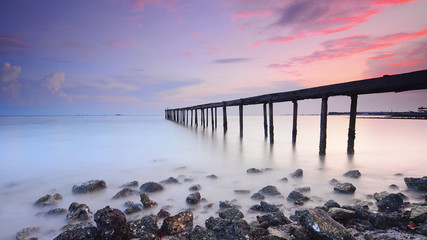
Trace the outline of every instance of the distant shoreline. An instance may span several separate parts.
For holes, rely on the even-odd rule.
[[[381,119],[427,119],[427,112],[357,112],[358,117],[360,118]],[[328,115],[348,115],[351,113],[347,112],[329,112]]]

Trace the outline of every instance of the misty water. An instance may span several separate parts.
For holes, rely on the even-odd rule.
[[[386,190],[392,192],[399,191],[389,189],[389,184],[395,184],[413,201],[421,201],[420,196],[407,190],[403,178],[408,176],[417,177],[427,175],[426,155],[427,151],[427,122],[422,120],[374,119],[357,118],[356,129],[355,154],[351,156],[346,155],[348,116],[328,116],[326,157],[319,157],[318,153],[320,116],[298,116],[298,138],[295,146],[291,144],[292,116],[274,116],[275,142],[273,146],[264,137],[262,116],[244,116],[244,137],[239,138],[238,117],[229,117],[229,131],[224,135],[220,115],[217,129],[213,132],[210,123],[207,128],[185,126],[166,120],[161,116],[29,116],[23,117],[0,117],[0,239],[14,239],[16,232],[25,227],[40,227],[45,239],[51,239],[60,233],[60,228],[67,223],[64,215],[50,218],[37,214],[50,208],[38,208],[31,205],[39,198],[48,193],[60,193],[64,198],[56,207],[67,208],[73,202],[86,203],[94,213],[107,205],[124,211],[123,203],[129,200],[139,202],[139,195],[117,200],[111,200],[122,184],[135,180],[142,184],[148,181],[161,181],[171,177],[179,178],[180,184],[166,184],[163,192],[149,194],[150,198],[157,202],[158,206],[126,217],[131,220],[151,213],[156,214],[162,206],[171,205],[169,212],[174,215],[190,206],[195,214],[195,223],[204,226],[204,220],[210,216],[216,216],[219,201],[236,200],[248,221],[254,220],[257,214],[247,212],[249,207],[260,202],[249,199],[251,195],[267,185],[275,185],[284,197],[267,197],[266,202],[280,204],[287,217],[299,208],[285,198],[294,188],[310,186],[312,190],[307,194],[311,199],[303,207],[323,205],[330,198],[341,204],[351,204],[356,199],[371,201],[365,195]],[[72,186],[93,179],[106,180],[107,188],[96,193],[75,195],[71,193]],[[348,195],[335,193],[329,182],[332,178],[353,183],[357,189],[354,194]],[[187,205],[185,199],[190,193],[189,187],[195,184],[201,184],[200,194],[207,200],[195,206]],[[341,176],[346,172],[357,168],[363,175],[358,179],[352,179]],[[303,178],[293,179],[288,175],[300,167],[304,172]],[[272,169],[256,175],[246,173],[247,168]],[[235,194],[234,190],[250,190],[250,194]],[[219,176],[216,180],[206,178],[210,173]],[[213,208],[203,208],[210,203],[214,203]],[[192,178],[193,182],[184,182],[184,178]],[[286,176],[289,182],[279,181]]]

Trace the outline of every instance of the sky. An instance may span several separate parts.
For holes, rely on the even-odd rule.
[[[427,0],[166,0],[63,0],[0,0],[0,115],[91,114],[163,114],[164,108],[174,108],[293,90],[427,69]],[[427,90],[359,96],[358,111],[416,111],[418,107],[427,106]],[[331,97],[329,111],[349,111],[349,97]],[[300,101],[299,113],[320,113],[320,100]],[[280,113],[291,112],[292,103],[281,103]]]

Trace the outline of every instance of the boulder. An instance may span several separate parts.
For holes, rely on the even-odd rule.
[[[333,208],[331,207],[340,208],[340,206],[336,201],[332,200],[328,200],[324,205],[323,208],[327,211],[331,208]]]
[[[220,201],[219,204],[219,208],[222,209],[228,208],[237,207],[234,203],[227,200],[225,201]]]
[[[370,216],[371,212],[369,212],[369,208],[367,206],[357,205],[352,206],[346,205],[344,206],[341,207],[341,208],[353,211],[355,212],[355,218],[359,219],[360,220],[368,220],[369,216]]]
[[[284,177],[279,180],[283,182],[288,182],[288,178],[286,177]]]
[[[112,208],[107,206],[104,208],[99,210],[95,213],[94,220],[96,222],[98,231],[101,239],[118,240],[123,240],[124,231],[126,226],[126,216],[120,210]]]
[[[397,194],[390,194],[384,197],[379,201],[377,203],[378,210],[382,212],[393,212],[398,211],[402,204],[403,204],[403,200],[401,196]]]
[[[335,220],[339,222],[347,221],[356,217],[356,215],[355,211],[350,210],[342,208],[334,207],[330,207],[327,213]]]
[[[358,178],[362,175],[361,174],[359,170],[351,170],[347,172],[342,176],[344,176],[352,178]]]
[[[291,221],[281,212],[274,212],[265,215],[259,216],[257,216],[257,219],[258,223],[263,224],[263,225],[268,227],[273,226],[283,225],[291,223]]]
[[[97,228],[93,227],[80,227],[68,230],[67,230],[63,232],[53,239],[56,240],[99,240],[100,238],[99,234],[98,233]]]
[[[303,171],[302,169],[298,169],[289,175],[294,178],[299,178],[303,176]]]
[[[132,214],[142,211],[143,206],[141,204],[137,204],[133,203],[132,205],[127,206],[124,212],[124,213],[129,215]]]
[[[231,207],[225,208],[220,209],[218,213],[219,213],[219,217],[223,219],[227,219],[242,218],[244,217],[244,214],[235,206]]]
[[[198,184],[194,185],[193,185],[188,189],[191,191],[197,191],[201,190],[201,186]]]
[[[105,181],[101,180],[91,180],[81,184],[77,184],[72,187],[72,191],[75,195],[76,194],[88,193],[101,190],[106,188],[106,184]]]
[[[157,214],[157,217],[160,218],[165,218],[170,216],[170,213],[166,210],[162,208],[162,210],[161,208]]]
[[[129,182],[122,185],[121,188],[131,188],[138,187],[139,184],[138,181],[134,180],[136,181]]]
[[[310,239],[318,239],[349,240],[353,237],[348,230],[343,226],[330,217],[324,210],[318,208],[316,209],[310,209],[303,211],[302,215],[299,220],[300,223],[304,228],[307,233],[310,237]]]
[[[194,227],[194,228],[188,236],[188,240],[212,240],[214,239],[213,234],[204,228],[198,225]]]
[[[252,200],[264,200],[265,198],[266,197],[262,194],[258,192],[256,193],[254,193],[251,197]]]
[[[414,178],[410,177],[404,178],[405,183],[409,189],[417,190],[422,191],[427,191],[427,176],[425,176],[421,178]]]
[[[239,190],[234,190],[234,193],[239,194],[250,194],[250,190],[237,189]]]
[[[173,177],[169,177],[169,178],[160,182],[160,183],[167,184],[174,184],[179,183],[178,179],[177,179]]]
[[[192,230],[193,224],[193,213],[190,211],[183,211],[174,216],[169,217],[165,218],[162,224],[161,229],[166,235],[173,235],[178,234],[184,232],[189,232]]]
[[[252,236],[252,229],[248,223],[244,220],[239,218],[231,219],[225,219],[210,217],[205,222],[206,228],[212,232],[214,239],[229,240],[243,240],[254,239]]]
[[[55,209],[50,209],[49,211],[44,214],[44,216],[57,216],[62,215],[67,213],[67,209],[61,208],[53,208]]]
[[[140,200],[144,207],[145,208],[149,208],[154,206],[158,204],[154,201],[150,200],[149,195],[147,193],[143,193],[141,194],[140,195]]]
[[[149,181],[151,182],[147,182],[141,185],[139,189],[140,189],[141,192],[145,192],[149,193],[161,191],[165,188],[160,184],[155,182]]]
[[[74,202],[69,206],[67,216],[66,214],[66,219],[72,222],[77,221],[87,221],[91,219],[93,215],[89,207],[85,204],[80,204],[76,202]]]
[[[115,195],[114,195],[112,199],[117,199],[124,198],[129,196],[138,194],[139,192],[130,188],[125,188],[121,190]]]
[[[270,204],[264,201],[262,201],[261,200],[260,205],[253,205],[250,209],[250,210],[255,211],[265,212],[270,213],[276,212],[280,210],[278,207],[273,204]]]
[[[301,188],[297,188],[294,190],[302,193],[306,192],[310,192],[311,190],[311,188],[309,187],[299,187]]]
[[[150,216],[145,216],[140,219],[135,220],[127,222],[125,228],[125,234],[126,238],[124,239],[132,239],[136,238],[141,239],[148,239],[154,235],[155,236],[160,236],[160,231],[157,225],[157,217],[153,215],[148,215]]]
[[[199,192],[194,192],[196,193],[193,193],[187,196],[186,201],[189,204],[196,204],[200,202],[201,198],[201,196]]]
[[[384,198],[385,197],[389,195],[390,195],[390,193],[386,191],[383,191],[379,193],[374,193],[374,195],[373,195],[375,199],[377,202]]]
[[[334,191],[338,191],[337,192],[350,194],[355,192],[356,188],[353,184],[349,183],[337,183],[334,188]]]
[[[62,196],[60,194],[56,193],[54,194],[47,194],[37,200],[37,201],[33,203],[34,206],[41,207],[54,205],[58,203],[58,202],[62,200]]]
[[[17,232],[16,237],[17,240],[22,240],[35,239],[39,239],[35,236],[40,232],[40,228],[38,227],[30,227],[28,228],[24,228]]]
[[[258,174],[263,172],[263,171],[256,168],[250,168],[245,171],[249,174]]]
[[[308,201],[310,198],[302,194],[301,192],[295,190],[290,193],[289,194],[287,198],[288,201],[294,202],[294,204],[299,205],[303,205],[304,200],[305,201]]]
[[[394,190],[399,190],[399,187],[395,184],[391,184],[390,186],[389,184],[389,189]]]
[[[416,206],[411,209],[410,220],[411,220],[417,223],[422,223],[426,221],[427,221],[427,206],[425,205],[419,205],[421,206]]]
[[[206,176],[207,178],[212,179],[218,179],[218,178],[215,174],[211,174],[211,175]]]
[[[262,188],[262,189],[258,191],[260,193],[264,195],[271,196],[275,196],[280,195],[282,194],[278,191],[277,187],[276,187],[272,185],[269,185]]]
[[[369,219],[370,224],[376,228],[381,229],[385,229],[393,227],[399,227],[404,228],[404,226],[408,225],[409,221],[409,219],[401,213],[394,212],[390,213],[383,213],[379,212],[381,213],[374,213],[370,214]]]

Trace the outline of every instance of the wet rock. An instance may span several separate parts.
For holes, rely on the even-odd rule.
[[[93,227],[88,227],[82,228],[84,227],[80,227],[68,230],[67,230],[63,232],[53,239],[56,240],[98,240],[101,238],[100,237],[98,233],[97,228]]]
[[[399,187],[395,184],[391,184],[390,186],[389,184],[389,189],[395,190],[399,190]]]
[[[273,226],[283,225],[291,223],[291,221],[281,212],[275,212],[260,216],[257,216],[257,219],[258,223],[263,224],[268,227]]]
[[[149,208],[154,206],[158,204],[154,201],[150,200],[149,195],[147,193],[143,193],[141,194],[140,195],[140,200],[144,207],[145,208]]]
[[[193,185],[188,189],[191,191],[197,191],[201,190],[201,186],[198,184],[194,185]]]
[[[300,223],[304,228],[310,237],[310,239],[322,239],[345,240],[349,240],[353,237],[348,230],[329,216],[326,212],[321,209],[307,209],[309,210],[304,210],[300,219]]]
[[[298,169],[289,175],[294,178],[299,178],[303,176],[303,171],[302,169]]]
[[[299,187],[301,188],[297,188],[294,190],[302,193],[306,192],[310,192],[311,190],[311,188],[309,187]]]
[[[417,190],[422,191],[427,191],[427,176],[425,176],[421,178],[411,178],[413,177],[404,178],[405,183],[409,189]]]
[[[218,177],[216,175],[212,174],[205,177],[208,177],[206,178],[214,179],[218,179]]]
[[[383,191],[379,193],[374,193],[374,195],[373,195],[376,201],[380,201],[381,200],[385,197],[389,195],[390,195],[390,193],[385,191]]]
[[[369,216],[370,216],[371,212],[369,212],[369,208],[366,206],[356,205],[352,206],[344,205],[346,206],[342,206],[341,208],[353,211],[355,212],[355,218],[361,220],[368,220]]]
[[[296,239],[291,235],[290,228],[292,226],[284,226],[280,225],[278,226],[271,226],[267,228],[267,235],[258,238],[256,239],[265,240],[285,240]],[[304,239],[302,238],[296,238],[298,239]]]
[[[229,240],[241,240],[254,239],[252,236],[252,230],[249,224],[245,220],[237,218],[231,220],[227,219],[216,218],[210,217],[205,222],[206,228],[211,231],[214,236],[214,239]]]
[[[121,188],[131,188],[138,187],[139,184],[138,181],[134,180],[136,181],[129,182],[122,185]]]
[[[334,186],[340,182],[336,179],[334,178],[330,180],[329,183]]]
[[[157,217],[160,218],[165,218],[170,216],[170,213],[166,210],[162,208],[162,210],[161,208],[157,214]]]
[[[329,200],[323,205],[325,206],[323,206],[326,211],[327,211],[331,208],[333,207],[338,208],[341,206],[335,201],[333,200]]]
[[[416,206],[411,209],[410,220],[411,220],[417,223],[422,223],[426,221],[427,221],[427,206],[425,205],[419,205],[421,206]]]
[[[378,210],[384,212],[393,212],[398,211],[402,204],[403,204],[403,200],[401,196],[397,194],[390,194],[384,197],[379,201],[377,203]]]
[[[161,229],[166,235],[173,235],[178,234],[184,232],[189,232],[192,230],[193,224],[193,213],[190,211],[183,211],[174,216],[165,218],[164,220]]]
[[[142,211],[143,206],[141,204],[137,204],[133,203],[131,205],[127,206],[124,212],[124,213],[129,215],[132,214]]]
[[[262,194],[258,192],[256,193],[254,193],[251,197],[252,200],[264,200],[265,198],[266,197]]]
[[[219,217],[225,219],[243,218],[244,216],[244,215],[237,207],[233,206],[234,207],[224,208],[220,209],[219,213]]]
[[[139,192],[130,188],[124,188],[115,195],[114,195],[112,199],[117,199],[124,198],[129,196],[138,194]]]
[[[234,190],[234,193],[239,194],[250,194],[250,190]]]
[[[127,222],[125,228],[125,234],[126,238],[124,239],[132,239],[136,238],[143,239],[149,239],[153,237],[153,234],[156,240],[160,235],[160,231],[157,225],[157,217],[152,215],[148,215],[150,216],[145,216],[140,219],[135,220]]]
[[[262,189],[257,192],[264,194],[263,195],[271,196],[275,196],[280,195],[282,194],[278,191],[277,187],[276,187],[272,185],[269,185],[262,188]]]
[[[199,192],[194,192],[196,193],[193,193],[187,196],[186,201],[189,204],[196,204],[200,202],[201,198],[201,196]]]
[[[425,222],[419,226],[416,230],[416,232],[425,236],[427,236],[427,222]],[[421,236],[420,239],[422,239]]]
[[[47,194],[37,200],[33,205],[39,207],[41,207],[53,205],[57,204],[58,202],[62,200],[62,196],[60,194],[56,193],[54,194]]]
[[[227,200],[225,201],[220,201],[219,204],[219,208],[222,209],[228,208],[237,207],[234,203]]]
[[[344,176],[352,178],[358,178],[362,175],[361,174],[359,170],[351,170],[347,172],[342,176]]]
[[[191,232],[188,237],[188,240],[212,240],[214,239],[213,234],[204,228],[198,225],[194,227],[194,228]]]
[[[283,182],[288,182],[288,178],[284,177],[279,180]]]
[[[105,181],[101,180],[91,180],[81,184],[77,184],[72,187],[72,191],[75,195],[76,194],[88,193],[101,190],[106,188],[106,184]]]
[[[191,178],[184,178],[184,182],[191,182],[194,180]]]
[[[40,228],[38,227],[29,227],[31,228],[27,228],[21,229],[21,230],[17,232],[16,237],[17,240],[25,240],[34,239],[38,239],[36,235],[40,232]]]
[[[330,207],[327,213],[335,220],[339,222],[346,221],[347,221],[356,217],[356,215],[355,211],[350,210],[341,208],[333,207],[331,209]]]
[[[178,179],[177,179],[173,177],[169,177],[169,178],[160,182],[160,183],[169,184],[174,184],[179,183]]]
[[[258,174],[263,172],[263,171],[256,168],[250,168],[245,171],[249,174]]]
[[[74,203],[70,204],[66,218],[67,220],[72,221],[86,221],[91,219],[93,215],[89,207],[85,204],[80,204],[76,202],[72,202]]]
[[[270,204],[264,201],[262,201],[261,200],[260,205],[253,205],[250,209],[250,210],[264,212],[271,213],[276,212],[280,210],[278,207],[273,204]]]
[[[369,221],[373,227],[380,229],[385,229],[393,227],[402,227],[407,225],[409,221],[407,220],[410,220],[401,213],[394,212],[392,213],[374,213],[370,214],[369,219]]]
[[[121,211],[117,209],[111,208],[108,206],[104,208],[99,210],[95,213],[94,220],[96,222],[98,231],[101,239],[122,240],[126,224],[126,217]]]
[[[356,188],[355,186],[350,183],[337,183],[334,188],[334,191],[338,191],[337,192],[350,194],[355,192]]]
[[[50,210],[43,215],[47,216],[57,216],[62,215],[67,213],[67,209],[61,208],[55,208]]]
[[[151,182],[147,182],[141,185],[139,189],[140,189],[141,192],[147,192],[149,193],[161,191],[164,189],[162,185],[158,183],[150,181]]]
[[[301,192],[295,190],[288,194],[287,200],[293,202],[297,205],[303,205],[304,200],[305,201],[308,201],[310,198],[302,194]]]

